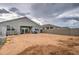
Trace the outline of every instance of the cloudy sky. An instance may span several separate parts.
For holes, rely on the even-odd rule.
[[[8,3],[1,3],[0,6],[0,8],[4,8],[8,9],[13,8],[17,8],[19,12],[23,13],[24,14],[34,20],[38,21],[42,24],[48,24],[48,23],[59,26],[64,27],[79,28],[79,4],[77,3],[73,4],[75,3],[68,3],[70,4],[66,3],[10,3],[12,4]]]

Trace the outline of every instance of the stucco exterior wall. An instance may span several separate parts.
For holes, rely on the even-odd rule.
[[[5,26],[9,25],[15,28],[16,31],[19,35],[20,33],[20,26],[30,26],[39,28],[41,27],[37,24],[26,18],[22,18],[20,19],[19,19],[8,21],[0,23],[0,33],[1,31],[2,26],[3,27],[7,27]]]

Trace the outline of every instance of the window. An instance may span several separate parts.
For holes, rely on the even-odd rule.
[[[32,26],[20,26],[20,30],[21,34],[30,33],[30,32],[32,28]]]
[[[53,29],[53,27],[50,27],[50,29]]]
[[[9,25],[7,25],[7,31],[14,31],[15,29]]]
[[[7,26],[7,31],[11,30],[10,29],[10,26],[8,24]]]
[[[12,28],[13,31],[16,29]]]
[[[45,27],[48,29],[49,29],[49,27]]]

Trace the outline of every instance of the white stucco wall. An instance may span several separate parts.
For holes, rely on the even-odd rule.
[[[20,26],[31,26],[35,27],[40,28],[40,26],[30,20],[26,18],[21,18],[18,20],[19,19],[8,21],[0,23],[0,33],[3,26],[6,27],[8,25],[9,25],[15,28],[18,34],[20,33]]]

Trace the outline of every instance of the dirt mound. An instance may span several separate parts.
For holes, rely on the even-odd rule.
[[[18,54],[21,55],[73,55],[75,53],[71,53],[73,52],[69,49],[64,47],[59,46],[58,48],[58,46],[50,45],[35,45],[37,46],[32,46],[27,48],[23,51],[20,53]]]
[[[79,38],[70,38],[66,40],[59,40],[60,44],[64,45],[65,46],[70,47],[79,46]]]
[[[74,55],[78,54],[79,56],[79,36],[73,36],[75,37],[71,36],[60,35],[50,34],[43,33],[41,34],[26,34],[18,35],[8,36],[7,39],[6,43],[4,44],[0,50],[0,55],[18,55],[16,54],[23,55],[69,55],[76,54]]]

